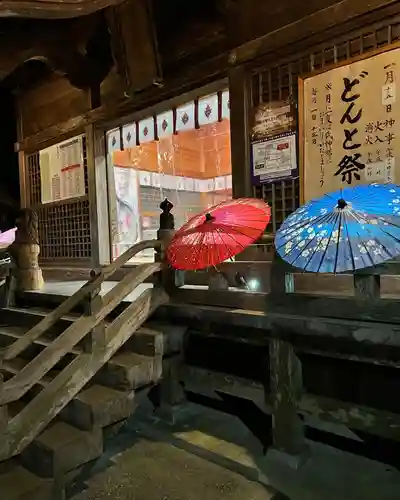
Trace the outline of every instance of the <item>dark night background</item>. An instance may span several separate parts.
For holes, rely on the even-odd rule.
[[[14,145],[17,140],[14,97],[11,91],[6,87],[0,85],[0,100],[1,120],[2,124],[1,128],[0,141],[1,160],[0,169],[0,230],[4,231],[14,226],[15,211],[19,206],[20,199],[19,186],[18,156],[14,151]]]

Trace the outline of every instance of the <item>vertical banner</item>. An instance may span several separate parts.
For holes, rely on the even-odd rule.
[[[303,193],[305,202],[346,186],[361,184],[395,182],[400,178],[398,170],[400,162],[400,135],[396,130],[396,120],[400,120],[399,113],[400,109],[396,99],[396,89],[400,68],[400,48],[393,49],[386,51],[300,80],[300,133]]]

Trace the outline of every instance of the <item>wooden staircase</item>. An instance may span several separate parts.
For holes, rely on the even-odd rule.
[[[162,377],[163,357],[180,349],[184,331],[160,323],[146,322],[156,308],[169,298],[160,286],[149,288],[121,312],[115,312],[123,299],[138,285],[162,267],[160,263],[141,265],[135,268],[109,292],[102,297],[98,293],[102,282],[136,253],[158,242],[141,242],[129,250],[53,311],[10,306],[0,310],[0,347],[2,355],[0,397],[0,500],[32,500],[63,499],[65,487],[86,463],[97,458],[103,453],[103,436],[122,424],[133,412],[143,394]],[[86,315],[73,312],[89,296],[89,308],[85,304]]]

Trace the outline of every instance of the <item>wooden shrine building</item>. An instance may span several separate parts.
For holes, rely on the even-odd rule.
[[[45,281],[89,281],[87,296],[80,289],[63,309],[56,309],[6,354],[12,358],[79,305],[85,316],[79,339],[83,352],[65,347],[57,336],[61,354],[76,355],[86,383],[132,335],[124,325],[139,327],[155,310],[155,320],[176,325],[193,339],[178,345],[173,362],[162,367],[153,355],[148,383],[158,383],[165,369],[167,407],[183,400],[182,389],[216,398],[223,392],[253,400],[262,411],[273,414],[273,443],[278,452],[301,459],[306,455],[305,428],[315,418],[383,439],[399,440],[400,410],[397,395],[399,366],[399,264],[395,262],[356,275],[304,275],[275,258],[272,237],[285,218],[304,202],[343,185],[375,182],[400,182],[400,145],[395,123],[400,117],[395,88],[400,77],[400,0],[322,0],[275,2],[256,0],[78,0],[74,2],[0,1],[0,77],[15,97],[21,206],[38,214],[39,260]],[[211,272],[186,273],[173,282],[165,268],[159,243],[140,243],[158,238],[160,203],[165,197],[172,201],[176,227],[197,211],[222,200],[245,196],[265,199],[272,207],[272,220],[263,239],[221,268],[227,280],[221,290]],[[362,112],[359,147],[365,162],[355,176],[339,168],[344,149],[340,119],[343,78],[350,72],[359,83],[358,103]],[[60,398],[48,413],[54,416],[83,388],[71,372],[71,387],[56,377],[58,392],[46,389],[31,401],[45,414],[45,390]],[[18,441],[18,453],[53,417],[35,423],[25,440],[22,423],[28,407],[4,426],[7,446]],[[18,399],[29,384],[20,373],[0,397],[0,410]],[[133,285],[156,284],[108,324],[109,314],[121,305]],[[26,293],[18,306],[54,308],[63,299]],[[106,328],[120,340],[108,358],[99,349]],[[102,302],[98,296],[102,283],[115,278],[117,294]],[[53,357],[41,366],[36,357],[36,368],[26,368],[25,375],[35,373],[36,383],[55,362]],[[239,271],[251,285],[252,291],[238,290],[234,277]],[[18,318],[8,303],[0,318]],[[0,460],[11,458],[11,450],[0,444]],[[200,345],[217,354],[205,362]],[[229,341],[232,355],[226,356],[222,343]],[[71,324],[66,331],[76,336],[79,328]],[[91,365],[79,358],[91,354]],[[143,354],[143,344],[134,354]]]

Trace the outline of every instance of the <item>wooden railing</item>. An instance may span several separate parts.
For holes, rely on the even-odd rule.
[[[87,305],[86,312],[45,348],[20,371],[8,381],[0,383],[0,462],[20,453],[26,445],[30,443],[87,383],[95,374],[116,352],[159,305],[165,303],[168,299],[163,280],[159,279],[154,287],[147,289],[110,323],[104,323],[105,318],[139,285],[154,273],[160,273],[164,267],[162,253],[162,242],[157,240],[139,242],[121,255],[118,259],[98,273],[94,273],[91,279],[76,292],[2,353],[2,363],[9,363],[44,334],[60,319],[83,302]],[[7,415],[7,406],[11,403],[20,400],[30,389],[44,378],[77,344],[85,345],[83,350],[64,368],[15,416],[9,419]],[[134,268],[106,294],[102,297],[100,293],[103,282],[141,250],[155,248],[158,252],[158,262],[143,264]]]

